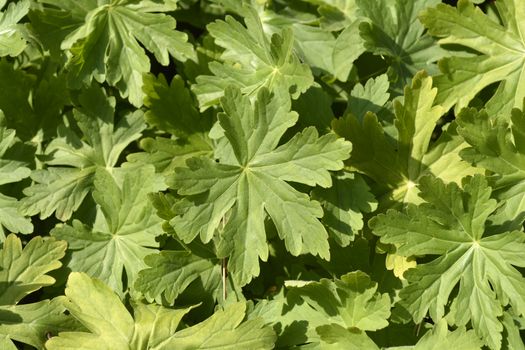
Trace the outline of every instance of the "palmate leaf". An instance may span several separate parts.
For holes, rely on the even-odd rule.
[[[50,235],[68,241],[71,258],[67,266],[74,271],[83,271],[102,280],[117,292],[123,292],[122,275],[124,268],[129,285],[133,284],[139,271],[146,267],[143,260],[145,256],[154,252],[159,243],[155,241],[155,237],[162,233],[161,224],[162,220],[154,214],[154,209],[147,196],[151,192],[155,192],[165,189],[164,184],[158,181],[152,166],[145,166],[132,172],[126,173],[121,186],[117,185],[113,177],[104,170],[98,169],[95,176],[93,197],[100,208],[99,215],[92,228],[75,219],[72,226],[66,225],[53,229]]]
[[[0,57],[8,56],[17,56],[24,50],[27,44],[24,25],[18,22],[28,13],[30,4],[29,0],[21,0],[23,1],[9,3],[7,7],[4,11],[0,12]],[[0,3],[0,10],[5,6],[5,0]]]
[[[93,279],[82,273],[72,273],[69,278],[65,294],[68,298],[67,307],[71,314],[83,324],[89,332],[64,332],[46,342],[46,348],[50,350],[117,350],[140,349],[160,350],[179,349],[230,349],[234,347],[250,349],[273,349],[275,337],[272,329],[264,324],[260,318],[243,322],[246,308],[245,303],[237,303],[217,312],[205,321],[188,328],[178,331],[182,317],[192,309],[192,307],[184,309],[168,309],[153,304],[133,303],[133,317],[116,294],[99,280]]]
[[[457,152],[468,146],[455,132],[455,128],[452,124],[434,144],[430,144],[433,131],[444,111],[442,107],[434,104],[434,99],[438,91],[432,87],[432,78],[421,72],[414,77],[412,85],[405,88],[404,101],[394,100],[396,139],[385,133],[385,129],[375,114],[369,112],[362,116],[354,116],[352,112],[362,112],[359,105],[349,106],[348,114],[332,123],[335,132],[352,142],[353,150],[348,165],[372,178],[380,188],[378,190],[380,211],[390,207],[419,202],[417,185],[422,177],[428,174],[432,174],[448,182],[452,181],[459,182],[462,177],[480,172],[460,158]],[[385,99],[378,97],[381,102]],[[375,106],[374,109],[382,110]]]
[[[492,218],[493,224],[504,225],[509,229],[520,229],[525,217],[525,195],[524,191],[525,179],[525,140],[523,136],[525,132],[525,114],[516,108],[511,112],[510,122],[507,114],[496,117],[489,116],[485,110],[480,111],[470,108],[462,111],[458,117],[458,133],[472,146],[461,151],[460,155],[466,160],[489,171],[491,183],[494,188],[494,193],[503,203],[498,209],[499,216]]]
[[[290,90],[294,99],[308,89],[313,83],[313,77],[308,65],[301,63],[293,50],[294,41],[293,32],[290,28],[283,30],[281,34],[273,34],[270,40],[264,32],[260,18],[255,9],[246,5],[241,9],[246,27],[230,16],[226,17],[225,21],[220,20],[208,25],[207,29],[217,44],[225,49],[221,56],[223,63],[211,62],[209,68],[214,75],[202,75],[197,78],[197,84],[191,88],[198,98],[201,111],[217,103],[227,86],[234,85],[240,88],[243,93],[255,97],[260,89],[264,87],[272,91],[280,89]]]
[[[67,243],[50,238],[35,237],[23,248],[20,240],[13,233],[7,237],[0,252],[0,344],[6,349],[17,349],[11,340],[15,340],[42,349],[48,333],[52,334],[59,331],[72,329],[73,324],[63,313],[65,309],[60,298],[49,300],[44,300],[29,304],[17,304],[26,296],[42,288],[53,284],[56,280],[46,273],[61,267],[60,259],[64,256]]]
[[[445,55],[446,51],[439,47],[433,37],[425,33],[425,29],[421,24],[417,17],[421,10],[437,4],[440,0],[416,0],[412,1],[394,0],[355,0],[359,8],[360,13],[366,20],[359,26],[361,35],[364,39],[367,50],[378,55],[386,56],[390,66],[389,77],[392,83],[391,88],[398,94],[402,94],[404,86],[410,84],[413,77],[417,72],[424,69],[431,75],[438,73],[436,61]]]
[[[142,75],[150,70],[150,61],[143,47],[154,54],[156,60],[163,65],[169,65],[169,56],[182,61],[194,57],[193,46],[187,42],[187,34],[174,30],[176,23],[174,18],[158,12],[174,10],[173,2],[162,4],[150,1],[88,0],[79,5],[76,1],[66,0],[38,0],[46,6],[41,16],[45,18],[69,17],[71,21],[62,28],[55,28],[55,31],[64,31],[65,37],[61,45],[62,50],[69,50],[71,54],[68,61],[72,86],[79,88],[84,84],[89,85],[93,79],[102,82],[106,81],[111,85],[117,87],[123,97],[127,97],[134,106],[141,106],[143,97],[142,88]],[[53,7],[60,9],[58,13]]]
[[[446,314],[459,327],[470,322],[478,335],[493,349],[499,349],[501,345],[503,325],[498,317],[503,315],[504,306],[511,305],[518,315],[525,314],[525,279],[514,266],[525,267],[525,232],[515,231],[485,236],[485,224],[498,205],[494,199],[490,199],[491,189],[481,175],[464,179],[462,191],[455,182],[445,185],[441,180],[425,177],[420,183],[421,197],[427,202],[418,206],[409,206],[405,212],[389,211],[374,218],[369,223],[375,234],[381,236],[381,242],[398,245],[397,254],[404,256],[432,255],[436,257],[429,262],[407,271],[404,276],[409,283],[400,293],[400,305],[408,310],[416,323],[421,321],[428,312],[434,321],[439,321]],[[456,296],[451,293],[459,282],[459,289]],[[451,301],[450,310],[444,308]]]
[[[25,166],[25,162],[15,159],[10,159],[8,151],[17,141],[15,131],[11,129],[7,129],[4,125],[5,121],[2,111],[0,109],[0,185],[18,182],[30,175],[30,169]],[[21,214],[19,210],[19,202],[16,198],[10,197],[0,193],[0,238],[3,242],[5,238],[6,231],[17,233],[30,233],[34,230],[30,219]]]
[[[482,90],[493,83],[500,82],[497,91],[487,104],[492,113],[509,113],[513,107],[521,107],[525,94],[523,75],[525,67],[525,40],[523,36],[525,25],[523,21],[525,10],[521,0],[497,0],[494,4],[500,17],[491,17],[485,14],[468,0],[460,0],[455,8],[441,3],[435,8],[429,8],[423,11],[420,18],[431,34],[440,38],[439,44],[456,44],[475,51],[475,55],[471,57],[452,56],[442,59],[439,65],[444,74],[435,77],[435,84],[439,91],[437,98],[437,103],[442,104],[447,110],[455,104],[457,113],[464,107]]]
[[[55,212],[55,216],[62,221],[67,221],[83,202],[86,196],[92,189],[94,176],[98,168],[108,169],[115,171],[115,167],[123,150],[132,142],[141,136],[141,131],[146,127],[143,120],[143,113],[139,110],[125,115],[116,124],[114,120],[115,106],[115,99],[107,96],[102,88],[94,86],[84,90],[80,97],[80,106],[74,110],[74,116],[79,129],[82,134],[78,134],[71,128],[65,125],[59,126],[58,137],[52,140],[46,149],[46,153],[51,159],[46,161],[47,168],[43,170],[37,170],[32,173],[31,177],[35,183],[24,190],[26,197],[21,200],[21,211],[27,215],[40,214],[40,218],[47,218]]]
[[[321,348],[334,349],[341,348],[356,349],[379,349],[364,331],[374,331],[388,326],[387,320],[390,315],[390,297],[386,294],[377,293],[377,283],[371,281],[369,276],[359,270],[345,275],[334,281],[323,279],[319,282],[307,282],[302,286],[294,287],[290,284],[289,296],[298,296],[314,309],[323,323],[315,328],[319,336]]]
[[[234,274],[242,286],[259,274],[259,258],[265,261],[269,257],[264,222],[266,212],[274,223],[280,238],[284,240],[287,248],[293,255],[312,253],[327,259],[329,254],[326,230],[318,219],[322,214],[321,205],[295,189],[285,182],[292,181],[312,186],[330,187],[331,183],[330,170],[340,170],[343,165],[342,161],[348,157],[352,145],[330,134],[319,137],[315,128],[311,127],[296,135],[284,145],[277,146],[284,132],[297,122],[297,114],[290,112],[290,100],[286,93],[270,95],[266,89],[261,89],[254,104],[236,88],[228,88],[221,102],[225,112],[219,115],[219,121],[229,143],[225,146],[224,157],[217,162],[204,158],[195,158],[188,161],[189,168],[178,169],[174,177],[168,180],[168,184],[193,203],[184,214],[169,220],[179,238],[190,243],[198,234],[203,242],[211,241],[222,221],[225,226],[219,237],[218,247],[221,256],[229,256],[228,269]]]

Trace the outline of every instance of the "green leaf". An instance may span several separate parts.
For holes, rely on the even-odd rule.
[[[51,300],[43,300],[29,304],[0,306],[0,344],[3,349],[17,349],[11,340],[28,344],[39,349],[43,349],[48,336],[63,331],[70,331],[78,328],[78,325],[68,316],[63,313],[66,311],[62,298],[58,297]]]
[[[2,283],[0,287],[0,305],[7,305],[16,304],[27,295],[45,286],[52,285],[56,280],[45,273],[57,269],[62,265],[59,260],[64,256],[67,244],[63,241],[57,241],[52,238],[44,239],[39,236],[34,238],[22,249],[21,241],[13,233],[7,237],[3,245],[3,248],[0,254],[0,262],[2,269],[0,272],[0,280]]]
[[[395,244],[398,248],[396,253],[403,256],[417,256],[430,255],[434,256],[430,261],[407,271],[404,276],[409,283],[400,293],[400,305],[408,310],[416,323],[420,322],[428,312],[436,323],[446,315],[458,326],[463,326],[470,322],[478,335],[492,348],[499,349],[501,345],[503,327],[499,318],[503,313],[503,307],[511,305],[520,316],[525,312],[525,279],[513,266],[524,267],[525,236],[523,232],[515,231],[492,235],[485,235],[485,224],[498,205],[494,199],[490,199],[491,189],[481,175],[464,179],[462,191],[455,182],[446,185],[438,179],[424,178],[420,182],[421,196],[427,203],[417,206],[409,206],[405,212],[389,211],[370,220],[370,226],[377,235],[381,236],[381,242]],[[459,282],[458,294],[451,293]],[[450,309],[444,309],[451,302]]]
[[[472,330],[466,330],[463,328],[459,328],[453,331],[449,331],[445,320],[440,320],[434,327],[423,336],[413,348],[415,350],[461,349],[470,350],[481,350],[483,345],[482,343]],[[405,347],[400,347],[399,350],[407,348]],[[391,350],[395,350],[397,348],[390,348]]]
[[[160,253],[147,256],[144,261],[150,267],[139,272],[138,278],[135,283],[135,288],[141,292],[149,299],[155,299],[158,303],[162,302],[163,298],[171,305],[178,296],[181,293],[194,281],[198,279],[205,281],[210,274],[220,274],[220,267],[217,263],[218,259],[210,259],[201,257],[186,251],[169,251],[165,250]]]
[[[307,282],[304,286],[298,287],[293,287],[292,292],[296,293],[319,313],[323,314],[326,319],[326,324],[332,323],[338,325],[347,329],[354,328],[364,331],[373,331],[384,328],[388,325],[388,319],[390,315],[390,308],[391,302],[388,294],[381,294],[377,292],[377,283],[371,281],[370,277],[361,271],[358,271],[349,273],[334,281],[326,279],[321,279],[320,282]]]
[[[271,97],[265,88],[260,91],[253,106],[248,97],[242,97],[240,89],[228,88],[222,101],[225,113],[219,114],[219,121],[229,142],[230,151],[235,157],[227,156],[226,161],[231,158],[231,165],[219,159],[219,163],[205,158],[188,160],[189,169],[180,168],[168,184],[195,204],[182,215],[170,221],[180,239],[190,243],[198,234],[204,243],[211,241],[222,220],[224,228],[220,236],[219,250],[229,257],[228,267],[237,277],[241,284],[245,284],[259,274],[258,259],[266,260],[268,256],[264,220],[266,212],[276,226],[280,238],[284,240],[287,248],[293,255],[308,253],[317,254],[326,259],[329,255],[326,231],[318,219],[323,214],[320,205],[285,182],[292,181],[312,186],[319,185],[323,187],[331,187],[331,179],[328,170],[340,170],[351,148],[349,143],[338,139],[332,134],[319,137],[315,128],[308,128],[297,134],[285,144],[276,147],[285,130],[297,122],[297,114],[289,111],[291,105],[287,96],[275,95]]]
[[[472,146],[461,151],[461,156],[468,161],[489,171],[491,182],[495,189],[494,193],[498,199],[502,201],[502,206],[498,209],[499,217],[493,218],[494,224],[504,224],[507,229],[521,229],[521,225],[525,219],[525,210],[523,189],[525,177],[525,145],[523,136],[525,132],[525,114],[516,108],[512,111],[510,121],[506,115],[496,118],[491,117],[483,110],[479,112],[471,108],[462,111],[458,118],[459,134]]]
[[[92,228],[75,219],[72,226],[66,225],[57,227],[51,231],[51,235],[68,241],[71,256],[68,267],[74,271],[88,272],[89,274],[102,280],[117,292],[123,291],[122,274],[125,269],[128,282],[130,286],[134,283],[139,271],[147,266],[142,262],[146,255],[153,253],[159,244],[155,241],[155,237],[162,233],[161,224],[162,220],[155,215],[153,206],[147,198],[148,193],[165,189],[164,185],[158,181],[151,166],[147,166],[135,171],[126,173],[121,186],[117,185],[113,177],[104,170],[97,170],[95,177],[93,197],[100,208],[99,214]]]
[[[13,57],[19,55],[25,49],[27,44],[26,39],[27,36],[25,32],[26,30],[23,24],[17,23],[28,13],[30,4],[29,0],[22,0],[15,3],[13,2],[9,3],[5,11],[0,12],[0,57],[8,56],[8,55]],[[1,4],[0,9],[4,6],[5,2]]]
[[[134,317],[130,314],[117,295],[112,292],[110,288],[97,279],[93,279],[82,273],[71,273],[65,293],[69,300],[66,305],[71,314],[83,324],[89,332],[64,332],[46,342],[46,348],[50,350],[86,350],[90,349],[107,350],[149,349],[153,350],[184,349],[227,349],[237,346],[253,349],[272,349],[275,337],[271,328],[265,326],[260,319],[243,322],[246,307],[244,303],[234,304],[224,310],[218,311],[208,319],[194,326],[178,331],[182,317],[190,311],[192,307],[177,310],[164,308],[160,306],[137,303],[133,305]]]
[[[348,100],[347,108],[345,114],[350,113],[362,121],[367,112],[370,112],[379,115],[385,114],[385,106],[389,100],[390,96],[388,92],[390,86],[387,75],[383,74],[375,78],[368,79],[365,85],[356,84],[352,90]]]
[[[359,350],[363,349],[370,350],[379,350],[379,348],[366,334],[366,333],[360,330],[349,330],[337,324],[318,326],[316,329],[320,336],[321,342],[320,349],[331,349],[335,350],[340,349]]]
[[[12,233],[6,239],[0,252],[0,335],[3,347],[14,346],[10,339],[25,343],[38,348],[43,348],[47,333],[52,333],[63,330],[71,329],[72,324],[63,313],[64,309],[62,301],[58,298],[51,300],[42,300],[36,303],[17,305],[23,298],[45,286],[52,285],[56,280],[46,273],[61,267],[60,259],[64,256],[67,243],[50,238],[35,237],[23,248],[20,240]]]
[[[354,239],[355,234],[363,228],[363,213],[368,213],[374,211],[377,207],[377,203],[374,196],[370,193],[370,189],[364,180],[358,174],[340,173],[332,177],[333,185],[329,188],[316,188],[312,193],[312,198],[320,202],[324,210],[324,214],[322,221],[332,238],[341,246],[348,246]]]
[[[26,163],[16,159],[12,159],[8,152],[17,141],[15,137],[15,131],[4,127],[5,118],[0,109],[0,185],[18,182],[30,175],[30,169],[25,167]],[[16,198],[13,198],[0,193],[0,236],[3,241],[5,238],[6,230],[12,232],[29,233],[33,232],[33,226],[30,219],[23,216],[19,210],[19,203]]]
[[[396,139],[392,140],[391,136],[385,134],[385,129],[375,114],[367,112],[361,120],[350,113],[332,123],[334,131],[352,142],[353,150],[348,165],[373,179],[380,188],[379,207],[383,210],[392,206],[420,202],[417,185],[422,177],[429,174],[438,176],[448,182],[459,182],[462,177],[476,173],[475,169],[459,157],[458,151],[467,146],[462,139],[454,135],[454,127],[449,128],[451,132],[444,132],[437,142],[431,145],[431,138],[437,123],[444,111],[442,107],[433,103],[438,90],[432,87],[432,79],[424,73],[418,73],[410,86],[405,88],[404,101],[394,100]],[[368,107],[360,107],[357,103],[348,109],[362,114],[363,109],[380,109],[367,103]],[[378,84],[377,79],[375,84],[369,86],[381,89],[378,97],[373,98],[378,101],[384,101],[384,86]],[[369,96],[373,94],[364,92],[360,95]]]
[[[521,107],[525,94],[523,78],[525,42],[522,34],[525,30],[523,20],[525,13],[521,1],[509,0],[502,0],[494,3],[498,13],[495,19],[485,14],[468,0],[460,0],[455,8],[441,3],[435,8],[430,8],[423,11],[420,18],[431,34],[441,38],[439,44],[456,44],[476,53],[472,55],[458,55],[442,59],[439,64],[443,74],[435,77],[435,84],[439,91],[437,102],[441,104],[447,109],[456,104],[456,113],[464,107],[484,88],[494,83],[501,82],[496,92],[486,106],[495,114],[510,112],[513,107]]]
[[[66,80],[63,75],[55,75],[51,68],[45,72],[37,72],[38,76],[12,64],[5,60],[0,60],[0,89],[2,93],[0,97],[0,108],[5,114],[7,127],[15,129],[18,137],[25,141],[30,141],[35,144],[44,141],[48,141],[56,135],[56,129],[62,119],[61,114],[65,104],[69,102],[69,93],[67,89]],[[16,82],[15,87],[12,82]]]
[[[398,94],[402,94],[405,85],[409,85],[414,75],[419,71],[424,69],[431,75],[438,72],[435,62],[447,52],[438,46],[434,38],[424,32],[425,28],[420,23],[417,16],[422,9],[438,4],[440,0],[422,0],[406,1],[400,0],[390,1],[388,6],[381,0],[355,0],[358,6],[362,16],[368,19],[360,25],[361,35],[364,39],[367,50],[377,55],[383,55],[388,58],[389,70],[389,76],[392,83],[391,88]]]
[[[342,30],[355,21],[358,15],[357,12],[358,7],[355,0],[306,0],[306,1],[318,6],[317,10],[321,16],[320,23],[321,27],[327,30],[334,31]]]
[[[197,83],[192,88],[198,99],[201,111],[213,105],[222,97],[227,86],[234,85],[240,88],[244,94],[250,95],[255,97],[260,89],[265,87],[272,91],[280,90],[291,91],[292,97],[296,98],[313,84],[313,78],[309,66],[301,63],[293,51],[294,40],[293,32],[290,28],[283,30],[281,34],[274,34],[269,40],[264,31],[257,12],[251,7],[244,7],[242,11],[246,27],[230,16],[226,17],[225,21],[219,20],[208,25],[207,28],[217,44],[225,49],[221,56],[223,63],[211,62],[209,68],[214,75],[204,75],[197,77]]]
[[[34,171],[30,176],[35,183],[24,190],[26,197],[21,200],[21,211],[27,215],[40,214],[40,218],[48,218],[54,211],[56,217],[63,221],[67,221],[83,202],[86,196],[92,189],[94,176],[98,168],[113,170],[116,165],[123,150],[132,142],[141,136],[141,132],[145,127],[143,120],[143,113],[139,110],[125,115],[116,123],[114,122],[115,104],[115,99],[107,96],[102,88],[92,86],[80,95],[80,105],[73,113],[81,135],[77,134],[71,126],[61,125],[58,131],[58,137],[52,140],[46,149],[47,161],[47,169]]]
[[[155,78],[152,74],[144,75],[144,83],[143,90],[145,94],[144,103],[148,110],[145,114],[145,119],[147,123],[180,138],[186,138],[191,135],[198,134],[202,134],[209,131],[212,123],[206,115],[201,116],[197,110],[189,91],[186,87],[183,79],[178,75],[173,78],[169,85],[162,74]]]
[[[38,0],[47,6],[43,9],[49,9],[51,15],[55,14],[53,7],[59,8],[61,17],[71,16],[75,21],[66,28],[55,29],[68,31],[60,49],[69,50],[68,66],[71,76],[70,81],[73,87],[80,88],[83,84],[88,85],[95,79],[99,82],[107,81],[110,85],[118,88],[122,97],[128,98],[133,105],[141,106],[143,99],[142,87],[143,83],[142,75],[150,70],[150,61],[144,49],[152,53],[157,61],[164,66],[169,65],[169,56],[182,61],[194,57],[193,46],[187,42],[187,35],[175,30],[176,22],[173,18],[157,11],[170,11],[173,7],[148,6],[148,2],[124,1],[85,1],[82,6],[68,0]]]

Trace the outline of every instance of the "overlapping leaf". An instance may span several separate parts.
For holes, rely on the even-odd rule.
[[[333,338],[349,338],[346,344],[353,344],[348,349],[369,348],[377,348],[372,340],[368,337],[364,331],[374,331],[388,326],[388,318],[390,314],[390,297],[386,294],[377,293],[377,283],[371,281],[369,277],[364,273],[357,271],[345,275],[334,281],[323,279],[319,282],[310,282],[300,287],[293,287],[289,293],[296,293],[318,313],[324,320],[324,324],[315,328],[321,339],[321,348],[330,348],[329,344],[337,344],[342,347],[341,339]]]
[[[147,256],[144,261],[149,267],[140,272],[134,286],[147,297],[155,300],[160,303],[164,298],[168,303],[173,304],[178,295],[184,291],[191,283],[197,280],[205,281],[212,280],[213,275],[219,276],[221,274],[220,267],[216,258],[202,257],[187,251],[162,251],[161,253]]]
[[[170,221],[179,237],[187,243],[199,235],[203,242],[208,242],[213,238],[222,221],[225,227],[220,236],[219,250],[229,257],[229,268],[238,278],[241,284],[245,284],[260,273],[258,259],[267,260],[268,249],[264,224],[265,212],[269,215],[276,227],[280,238],[284,240],[287,248],[293,255],[308,253],[317,254],[324,258],[329,258],[326,230],[318,219],[322,214],[321,205],[295,189],[285,182],[292,181],[312,186],[330,187],[331,179],[328,170],[340,170],[343,165],[342,161],[348,157],[351,145],[332,134],[319,137],[315,128],[308,128],[296,135],[284,145],[278,146],[279,141],[285,131],[297,121],[297,115],[290,111],[289,97],[276,94],[272,98],[265,88],[259,92],[256,102],[252,105],[248,97],[242,97],[240,89],[228,88],[222,101],[224,112],[218,118],[228,141],[230,155],[226,157],[231,163],[203,158],[188,161],[189,169],[179,169],[170,184],[195,204],[182,215],[176,217]]]
[[[162,74],[157,79],[152,75],[145,75],[143,89],[145,94],[144,103],[149,109],[145,114],[145,118],[148,124],[154,126],[161,131],[174,135],[170,138],[165,137],[147,138],[141,140],[141,146],[145,152],[131,154],[126,158],[133,165],[153,164],[158,172],[169,173],[176,167],[184,166],[187,159],[200,156],[212,155],[212,143],[207,134],[211,127],[210,113],[199,114],[189,92],[180,76],[175,76],[169,85]]]
[[[497,202],[490,198],[491,189],[481,175],[464,179],[462,191],[455,182],[446,185],[440,180],[427,177],[421,180],[421,197],[428,202],[417,206],[409,206],[405,212],[390,211],[372,219],[370,225],[374,232],[381,237],[382,242],[398,245],[397,254],[404,256],[434,255],[434,259],[406,272],[404,276],[408,280],[408,284],[400,293],[400,305],[409,311],[415,322],[421,321],[428,312],[434,321],[438,321],[446,314],[456,325],[461,326],[471,323],[476,332],[491,348],[499,349],[501,345],[503,326],[499,317],[503,315],[504,307],[509,305],[521,316],[525,311],[525,280],[522,275],[514,266],[523,267],[525,255],[525,233],[518,231],[489,235],[485,234],[486,222],[497,207]],[[451,294],[458,283],[459,287],[457,294]],[[451,302],[450,308],[445,308]]]
[[[54,211],[57,218],[64,221],[69,219],[82,203],[92,188],[94,176],[98,167],[113,170],[117,163],[121,152],[132,142],[141,136],[141,132],[145,127],[143,120],[143,114],[140,110],[127,114],[115,123],[114,117],[115,107],[115,98],[107,97],[103,89],[94,86],[89,89],[85,90],[80,97],[80,106],[73,112],[78,128],[81,133],[77,133],[71,126],[61,125],[58,131],[59,136],[48,145],[45,152],[51,159],[46,161],[47,166],[46,170],[37,170],[32,173],[31,177],[35,183],[23,192],[27,195],[21,202],[21,211],[28,215],[34,215],[39,213],[41,218],[48,218]]]
[[[16,56],[22,52],[25,48],[27,43],[27,37],[26,30],[23,24],[19,23],[22,18],[28,13],[30,4],[29,0],[21,0],[23,1],[9,3],[7,7],[0,14],[0,57],[7,56]],[[0,10],[5,6],[7,0],[2,0],[0,3]]]
[[[64,309],[61,299],[45,300],[34,303],[17,305],[25,296],[55,282],[47,273],[60,267],[62,263],[58,260],[64,256],[67,243],[50,238],[35,237],[23,248],[20,240],[13,234],[7,237],[0,252],[0,344],[9,349],[17,349],[11,340],[15,340],[39,348],[43,348],[47,334],[70,329],[73,325],[63,313]]]
[[[297,97],[313,84],[313,78],[310,69],[306,64],[301,63],[293,50],[294,41],[293,32],[290,28],[283,30],[281,34],[274,34],[269,40],[264,31],[260,19],[254,8],[245,5],[242,10],[246,27],[229,15],[224,21],[220,20],[210,24],[207,28],[217,44],[225,49],[221,56],[223,63],[211,62],[209,68],[214,75],[202,75],[197,78],[197,84],[192,87],[198,99],[201,109],[205,109],[215,104],[224,93],[227,86],[232,84],[240,88],[244,94],[255,96],[263,86],[271,91],[282,89],[291,90],[293,97]]]
[[[60,226],[51,231],[52,236],[68,241],[71,258],[67,266],[72,270],[86,272],[95,277],[99,278],[116,291],[121,292],[123,288],[122,275],[124,269],[130,286],[134,282],[139,271],[146,267],[143,260],[146,255],[153,253],[158,245],[155,237],[162,233],[161,224],[162,220],[154,214],[154,209],[147,196],[151,192],[155,192],[165,189],[165,185],[157,180],[152,166],[146,166],[138,170],[124,174],[122,186],[118,185],[110,174],[101,169],[97,170],[95,177],[93,197],[100,208],[100,213],[92,228],[74,219],[72,226],[68,225]]]
[[[461,127],[457,130],[471,146],[460,153],[462,157],[476,165],[489,171],[491,182],[495,190],[494,193],[503,205],[498,209],[499,215],[493,218],[494,224],[502,224],[512,229],[520,229],[525,217],[524,192],[525,168],[525,141],[523,137],[525,130],[525,114],[517,109],[513,110],[510,120],[506,115],[496,118],[490,117],[485,110],[479,112],[474,109],[465,109],[460,115],[457,122]]]
[[[499,17],[491,17],[485,14],[469,0],[460,0],[456,8],[441,3],[434,8],[428,8],[422,13],[420,18],[431,34],[440,38],[439,44],[455,44],[477,52],[472,56],[463,57],[459,55],[445,58],[440,62],[440,68],[444,74],[436,77],[435,84],[439,90],[437,101],[447,109],[455,105],[458,112],[470,102],[481,90],[494,83],[500,82],[497,90],[493,97],[488,101],[487,106],[493,113],[508,113],[513,107],[521,107],[525,94],[523,75],[524,67],[525,40],[523,36],[525,32],[525,25],[523,21],[525,10],[520,0],[500,0],[494,3]]]
[[[343,118],[333,122],[334,130],[353,143],[352,155],[348,162],[350,166],[372,178],[381,187],[379,203],[382,208],[405,203],[418,202],[417,187],[420,178],[427,174],[432,174],[445,180],[459,182],[462,177],[477,172],[459,157],[458,152],[467,146],[463,140],[455,134],[455,127],[451,126],[434,145],[430,143],[436,124],[443,114],[443,108],[433,103],[438,90],[432,87],[432,78],[421,72],[414,79],[412,85],[405,88],[404,101],[394,100],[396,139],[392,140],[390,135],[386,135],[382,124],[374,113],[366,113],[361,119],[349,113]],[[368,103],[368,107],[350,106],[348,110],[360,112],[364,109],[378,109]]]
[[[5,120],[2,112],[0,109],[0,185],[17,182],[29,176],[31,170],[26,167],[25,162],[15,159],[10,159],[8,151],[16,142],[15,131],[11,129],[7,129],[4,125]],[[19,203],[17,199],[0,193],[0,236],[2,240],[5,239],[6,230],[15,233],[30,233],[34,230],[30,219],[23,216],[19,210]]]
[[[106,81],[111,85],[117,87],[123,97],[128,97],[131,103],[137,106],[142,105],[142,75],[150,70],[150,61],[143,47],[153,54],[158,62],[163,65],[169,65],[169,55],[181,61],[194,57],[193,46],[187,42],[187,35],[174,29],[176,25],[175,19],[159,12],[174,10],[174,1],[163,4],[150,1],[128,1],[110,0],[96,1],[92,0],[84,1],[80,6],[76,1],[64,0],[38,0],[47,6],[42,14],[45,20],[58,27],[53,31],[63,31],[64,37],[60,47],[64,50],[68,50],[71,54],[68,61],[72,84],[79,88],[84,84],[89,85],[93,79],[102,82]],[[54,23],[53,19],[59,17],[58,23]],[[63,18],[68,18],[68,23],[64,23]],[[61,22],[64,26],[60,27]]]
[[[148,349],[154,350],[183,349],[227,349],[235,346],[253,349],[273,349],[275,335],[271,329],[263,324],[261,319],[257,319],[243,322],[246,306],[242,303],[234,304],[224,310],[218,311],[208,319],[194,326],[178,331],[182,317],[190,311],[191,307],[184,309],[168,309],[160,306],[134,303],[132,316],[115,293],[105,284],[82,273],[71,273],[65,293],[68,299],[67,307],[71,314],[84,325],[89,332],[64,332],[46,342],[46,348],[50,350],[92,350],[109,350]]]
[[[435,62],[446,53],[436,42],[432,36],[424,33],[425,29],[419,21],[417,16],[421,10],[437,4],[440,0],[419,0],[411,1],[393,0],[385,2],[381,0],[355,0],[363,17],[368,18],[360,27],[361,36],[365,39],[365,47],[374,54],[387,56],[390,68],[389,73],[390,79],[393,83],[391,87],[397,94],[402,94],[404,86],[409,84],[416,73],[424,68],[431,75],[438,72]]]

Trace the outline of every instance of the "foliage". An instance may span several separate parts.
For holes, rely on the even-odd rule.
[[[525,349],[525,186],[525,121],[524,58],[525,8],[520,0],[291,0],[0,0],[0,349],[86,349],[398,349]]]

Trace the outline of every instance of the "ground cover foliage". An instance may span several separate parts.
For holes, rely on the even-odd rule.
[[[525,327],[525,110],[525,4],[520,0],[475,1],[395,0],[0,0],[0,349],[96,350],[181,349],[525,349],[521,334]]]

